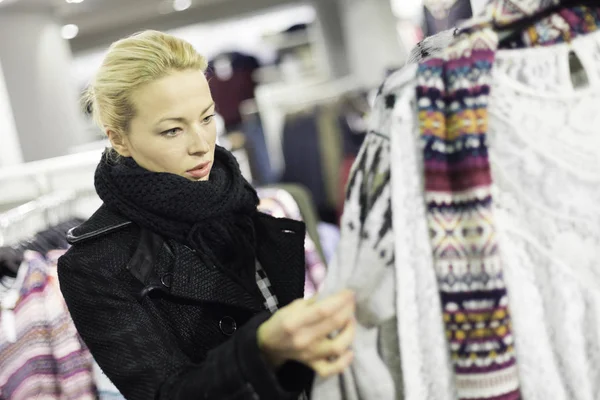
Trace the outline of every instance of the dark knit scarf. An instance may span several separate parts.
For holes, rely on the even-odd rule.
[[[255,255],[255,242],[254,218],[259,200],[256,192],[242,175],[238,163],[230,152],[217,145],[212,169],[209,181],[192,181],[174,174],[151,172],[141,167],[131,158],[122,158],[117,161],[113,161],[106,150],[95,172],[95,185],[98,195],[108,207],[117,211],[138,225],[175,240],[197,251],[208,262],[230,270],[245,281],[254,277]]]

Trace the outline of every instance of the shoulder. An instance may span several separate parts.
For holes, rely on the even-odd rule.
[[[80,225],[70,230],[67,234],[67,239],[70,245],[75,245],[100,238],[115,232],[130,228],[133,223],[120,214],[111,210],[103,204],[89,219]]]
[[[134,252],[139,240],[140,230],[136,225],[121,215],[109,209],[103,205],[84,223],[70,230],[67,235],[67,241],[73,246],[59,259],[59,269],[70,268],[86,268],[106,271],[112,268],[126,265]]]

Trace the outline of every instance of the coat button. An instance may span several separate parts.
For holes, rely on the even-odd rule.
[[[169,288],[170,288],[172,283],[173,275],[172,273],[166,273],[161,276],[161,282],[164,287]]]
[[[232,317],[226,316],[221,319],[219,323],[219,327],[221,331],[224,335],[229,336],[233,335],[234,333],[237,329],[237,323]]]

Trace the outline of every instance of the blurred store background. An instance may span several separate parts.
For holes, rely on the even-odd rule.
[[[301,185],[308,190],[320,220],[335,224],[341,211],[342,198],[348,171],[365,135],[369,110],[377,89],[387,75],[404,65],[409,51],[423,37],[448,28],[478,12],[485,0],[323,0],[304,1],[284,0],[0,0],[0,213],[58,191],[70,191],[85,208],[79,211],[83,218],[99,204],[93,192],[93,171],[106,142],[79,99],[111,42],[144,29],[163,30],[188,40],[210,60],[209,76],[220,119],[220,142],[236,152],[247,176],[257,186],[288,183]]]

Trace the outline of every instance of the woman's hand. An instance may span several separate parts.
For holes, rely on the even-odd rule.
[[[353,293],[347,290],[319,301],[299,299],[277,311],[272,317],[261,325],[258,330],[258,337],[259,347],[269,362],[275,367],[279,367],[287,361],[294,360],[309,366],[321,377],[326,377],[340,373],[351,364],[353,354],[350,348],[354,338],[356,323],[354,318],[355,310],[355,302]]]

